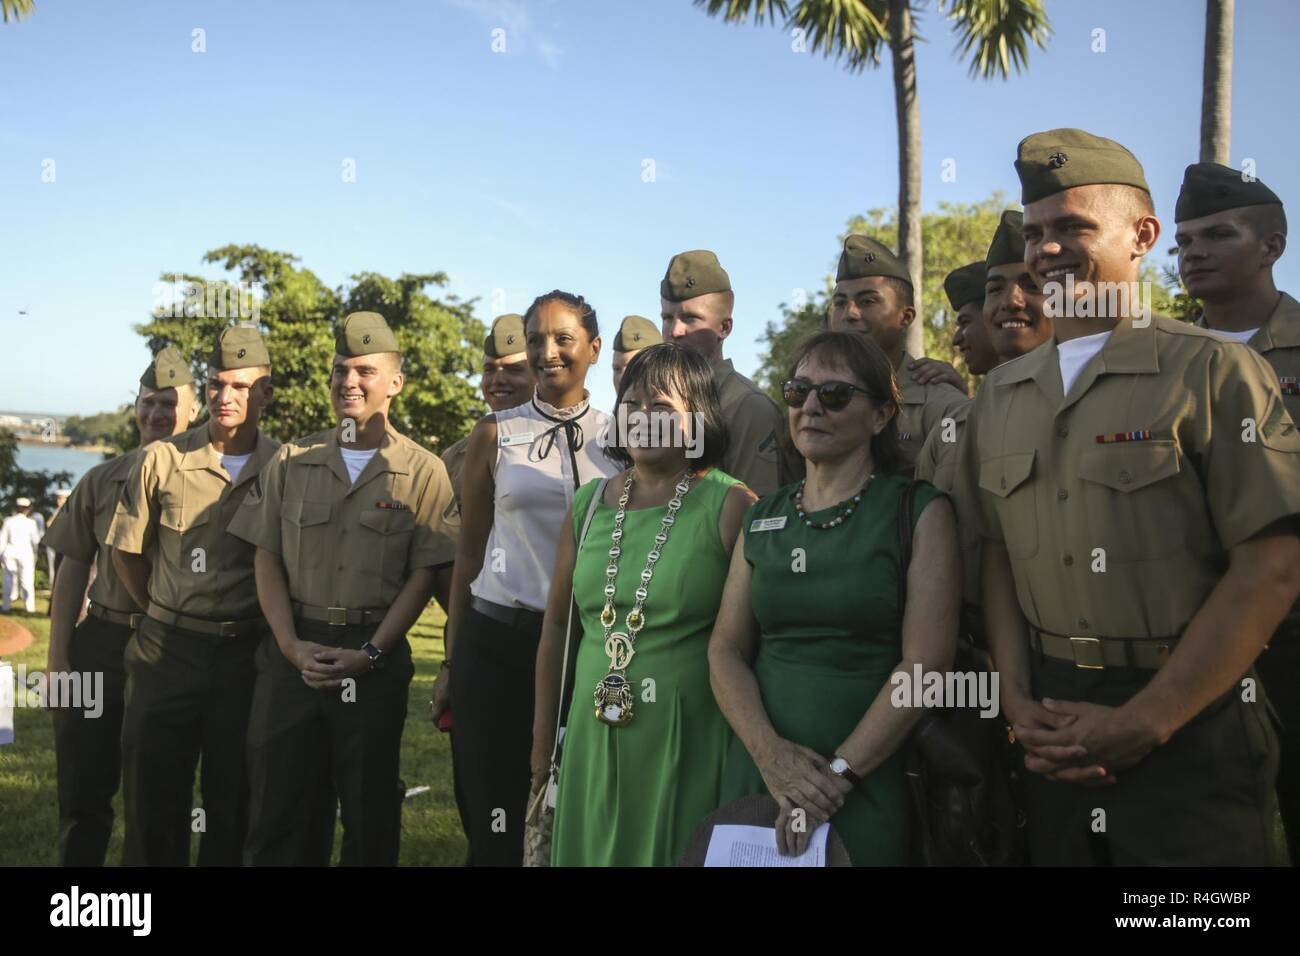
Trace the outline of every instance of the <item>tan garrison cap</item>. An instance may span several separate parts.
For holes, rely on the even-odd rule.
[[[493,321],[491,329],[484,342],[484,354],[491,358],[499,358],[524,352],[526,348],[525,326],[523,317],[518,314],[511,313],[501,315]]]
[[[983,301],[985,292],[985,264],[981,261],[975,261],[952,271],[944,279],[944,290],[953,310],[958,311],[970,302]]]
[[[660,289],[662,299],[672,302],[679,302],[710,293],[731,291],[729,276],[720,264],[716,255],[710,250],[692,250],[675,255],[670,261]]]
[[[191,384],[194,380],[189,365],[174,346],[164,346],[155,356],[140,378],[140,384],[152,390],[157,390]]]
[[[616,352],[636,351],[653,345],[662,344],[664,340],[660,328],[646,318],[635,315],[629,315],[624,318],[614,340],[613,347]]]
[[[218,336],[208,363],[212,371],[224,371],[251,367],[268,366],[272,363],[261,335],[257,329],[245,326],[234,326],[223,330]]]
[[[1256,205],[1281,204],[1280,198],[1260,180],[1244,180],[1241,171],[1215,163],[1197,163],[1187,167],[1176,206],[1175,221],[1181,222],[1210,215],[1230,209]]]
[[[1032,134],[1019,143],[1015,165],[1022,187],[1021,203],[1027,204],[1068,189],[1085,185],[1108,184],[1128,185],[1150,192],[1141,164],[1130,151],[1118,143],[1079,129],[1063,128]]]
[[[1005,210],[1002,214],[986,257],[985,266],[989,268],[1014,263],[1024,263],[1025,245],[1023,235],[1023,212],[1015,210]]]
[[[911,278],[905,265],[889,247],[874,239],[864,235],[853,234],[846,238],[837,271],[836,281],[874,276],[889,276],[911,284]]]
[[[354,312],[345,317],[337,332],[335,350],[337,354],[346,357],[356,357],[378,353],[397,352],[401,351],[396,338],[383,316],[375,312]]]

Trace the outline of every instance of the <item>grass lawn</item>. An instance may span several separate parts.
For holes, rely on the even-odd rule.
[[[467,849],[454,802],[449,738],[435,729],[428,719],[428,698],[443,652],[443,612],[435,604],[425,613],[409,634],[417,671],[411,685],[407,721],[402,744],[402,778],[409,788],[427,786],[432,789],[408,798],[404,806],[401,865],[461,865]],[[51,865],[55,864],[58,821],[52,718],[46,711],[15,707],[15,743],[0,747],[0,865]],[[50,624],[45,614],[48,594],[38,598],[38,617],[16,617],[36,638],[29,648],[5,659],[16,667],[24,663],[29,671],[45,668]],[[116,823],[107,861],[114,865],[120,862],[122,850],[122,810],[120,792],[115,801]],[[342,836],[340,824],[336,831],[335,858],[336,863]],[[197,854],[198,840],[193,839],[193,854]],[[194,806],[201,805],[196,791]]]

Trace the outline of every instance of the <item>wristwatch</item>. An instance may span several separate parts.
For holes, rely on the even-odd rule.
[[[370,671],[383,669],[386,663],[387,654],[368,641],[360,648],[368,655],[370,662]]]
[[[862,780],[852,769],[846,759],[840,756],[836,755],[831,758],[830,768],[833,773],[843,778],[855,787],[859,786]]]

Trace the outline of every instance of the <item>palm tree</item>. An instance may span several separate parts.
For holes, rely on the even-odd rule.
[[[1200,161],[1230,165],[1232,55],[1234,10],[1235,0],[1207,0],[1200,138]]]
[[[3,16],[3,22],[8,22],[12,19],[16,21],[34,11],[34,0],[0,0],[0,12]]]
[[[898,247],[912,277],[918,315],[924,315],[921,298],[923,253],[921,226],[921,160],[920,113],[916,82],[914,8],[923,4],[922,0],[694,0],[711,16],[721,15],[726,22],[744,23],[752,14],[756,23],[784,21],[785,28],[802,30],[811,50],[843,62],[852,73],[880,65],[883,49],[888,46],[892,62],[899,150]],[[938,5],[958,34],[958,55],[969,60],[971,77],[1005,78],[1027,66],[1029,41],[1043,49],[1051,30],[1042,0],[938,0]],[[907,349],[913,355],[924,355],[922,323],[915,321],[909,331]]]

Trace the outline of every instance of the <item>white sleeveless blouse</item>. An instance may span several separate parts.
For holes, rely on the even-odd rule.
[[[544,611],[560,535],[567,530],[562,525],[576,489],[593,479],[615,475],[622,467],[606,456],[600,440],[611,416],[591,407],[587,396],[576,406],[558,410],[535,395],[528,403],[495,413],[499,448],[493,466],[495,483],[494,519],[480,574],[470,586],[473,596],[501,605]]]

